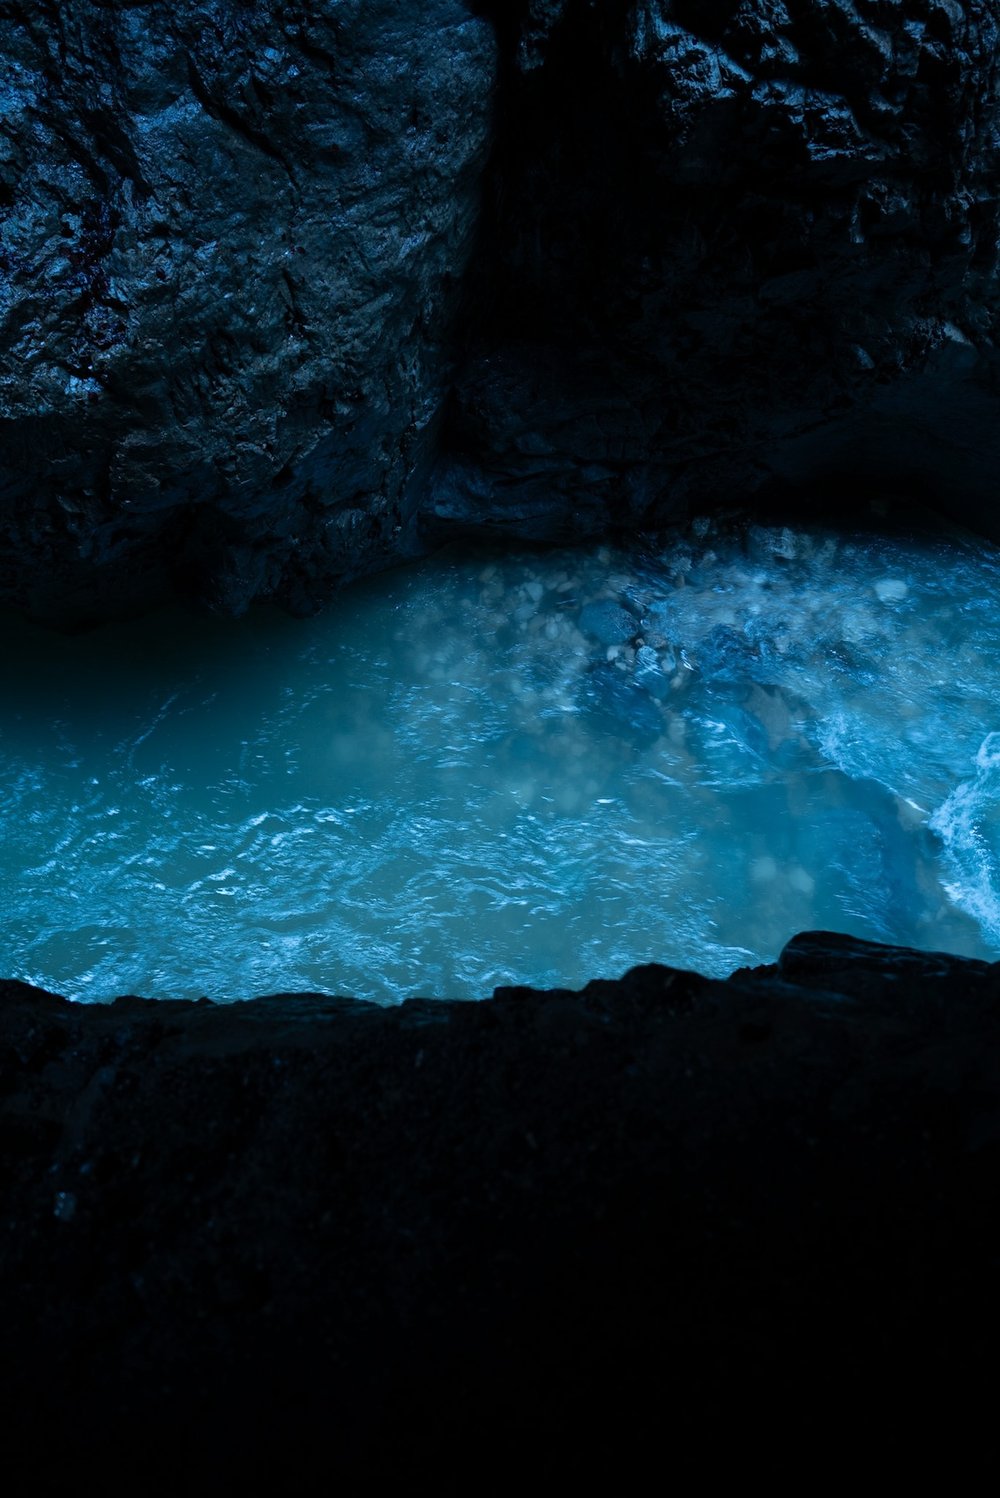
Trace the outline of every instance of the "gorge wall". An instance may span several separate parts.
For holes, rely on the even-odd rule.
[[[0,601],[60,623],[124,614],[178,589],[227,614],[265,598],[307,613],[348,580],[467,529],[528,540],[643,531],[702,510],[869,495],[927,503],[995,536],[1000,434],[996,328],[998,0],[0,0]],[[228,1492],[241,1480],[346,1477],[351,1491],[438,1472],[638,1485],[730,1465],[740,1473],[901,1470],[992,1458],[1000,1156],[1000,966],[818,933],[794,938],[776,964],[716,981],[652,964],[576,992],[503,988],[480,1004],[419,1000],[387,1008],[305,992],[224,1005],[143,1000],[77,1005],[24,983],[0,980],[0,1438],[17,1490],[170,1471]]]
[[[238,611],[256,596],[277,596],[291,608],[310,608],[334,585],[397,552],[427,460],[428,436],[443,396],[455,286],[469,255],[488,144],[496,51],[491,27],[456,0],[244,5],[227,0],[110,6],[81,3],[4,7],[1,46],[9,63],[3,140],[2,485],[4,595],[39,611],[108,610],[181,579],[218,609]]]
[[[0,141],[0,598],[47,618],[93,617],[129,608],[179,586],[227,613],[265,597],[307,612],[341,583],[459,527],[541,539],[637,528],[793,491],[850,486],[933,503],[988,531],[1000,447],[995,336],[997,275],[997,0],[615,0],[521,0],[521,4],[334,0],[109,5],[72,1],[0,7],[5,74]]]

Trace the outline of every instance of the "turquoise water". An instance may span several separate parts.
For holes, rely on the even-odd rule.
[[[415,994],[482,996],[504,981],[576,985],[652,958],[717,974],[771,959],[794,931],[814,927],[1000,959],[1000,552],[959,537],[931,542],[757,527],[721,535],[702,525],[660,554],[614,551],[437,556],[349,591],[323,616],[301,622],[264,609],[239,622],[168,613],[67,638],[7,619],[0,683],[0,889],[5,972],[80,999],[105,1000],[122,993],[231,999],[284,990],[317,990],[391,1001]]]

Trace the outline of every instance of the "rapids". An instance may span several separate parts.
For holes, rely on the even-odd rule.
[[[65,638],[9,618],[0,681],[0,890],[5,972],[82,1000],[126,994],[227,999],[312,989],[391,1002],[415,994],[480,997],[506,982],[572,986],[653,959],[717,974],[771,960],[793,932],[819,926],[892,942],[1000,959],[1000,553],[980,541],[754,526],[715,531],[703,523],[662,549],[439,554],[346,591],[323,616],[298,621],[264,608],[234,622],[171,611]]]

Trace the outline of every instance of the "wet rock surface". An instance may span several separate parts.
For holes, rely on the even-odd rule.
[[[45,617],[92,617],[135,606],[178,583],[225,612],[269,596],[298,611],[318,606],[338,584],[406,552],[419,513],[432,540],[466,527],[545,540],[649,525],[822,482],[925,500],[994,533],[993,479],[998,463],[995,336],[997,3],[932,0],[771,3],[560,0],[514,5],[425,0],[418,6],[348,3],[93,6],[4,6],[0,27],[6,70],[0,180],[0,596]]]
[[[720,1431],[739,1443],[741,1461],[780,1463],[799,1443],[837,1435],[829,1458],[890,1452],[916,1423],[946,1444],[956,1403],[974,1445],[998,1326],[994,1226],[1000,1206],[1000,966],[813,933],[793,939],[777,964],[717,982],[654,965],[576,992],[503,989],[481,1004],[417,1000],[389,1009],[305,993],[224,1006],[122,1000],[87,1008],[17,983],[0,984],[1,1310],[0,1409],[7,1472],[43,1477],[150,1462],[208,1475],[294,1474],[319,1457],[329,1478],[397,1477],[429,1468],[633,1477],[667,1447],[673,1464],[715,1464]]]
[[[100,6],[74,4],[3,7],[0,43],[6,63],[0,163],[0,596],[43,615],[102,614],[140,603],[173,581],[225,612],[239,612],[255,596],[278,597],[292,610],[312,607],[335,586],[401,553],[416,503],[411,484],[427,464],[428,437],[450,368],[450,308],[471,247],[489,132],[495,49],[491,28],[459,1],[237,5],[228,2]]]
[[[821,477],[842,496],[858,485],[946,503],[986,529],[993,527],[990,486],[995,457],[995,391],[997,4],[804,0],[789,4],[650,0],[611,6],[564,0],[530,5],[515,49],[493,163],[490,231],[496,254],[480,284],[486,314],[454,399],[454,452],[435,502],[444,516],[542,536],[620,525],[775,493]]]

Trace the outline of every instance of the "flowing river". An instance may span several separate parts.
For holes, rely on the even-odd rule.
[[[8,618],[0,679],[0,894],[4,972],[85,1001],[122,995],[231,998],[310,989],[392,1002],[414,994],[479,997],[506,982],[574,986],[652,959],[716,974],[771,960],[794,931],[816,928],[1000,959],[1000,551],[957,534],[932,539],[753,526],[716,531],[702,524],[661,550],[440,554],[346,591],[325,614],[303,622],[263,609],[238,622],[199,617],[176,610],[66,638]]]

